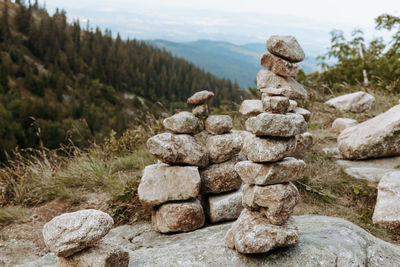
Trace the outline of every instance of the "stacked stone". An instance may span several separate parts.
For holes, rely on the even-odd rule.
[[[204,145],[197,141],[194,135],[204,130],[204,125],[203,121],[189,112],[181,112],[163,120],[163,125],[170,132],[159,134],[150,138],[147,142],[147,146],[151,154],[162,162],[145,167],[138,191],[139,198],[142,203],[153,208],[152,215],[152,225],[155,230],[162,233],[185,232],[194,230],[203,226],[205,222],[204,212],[199,197],[201,182],[200,174],[198,168],[203,168],[209,165],[209,154],[207,149]],[[198,105],[194,108],[198,111],[198,115],[204,116],[207,112],[208,108],[206,102],[213,97],[214,93],[207,91],[201,91],[189,98],[188,103]]]
[[[242,160],[239,154],[243,146],[243,139],[240,133],[236,131],[232,131],[232,120],[230,116],[226,115],[211,115],[205,121],[205,129],[209,135],[207,136],[206,146],[210,154],[210,165],[206,168],[200,171],[200,175],[202,180],[201,192],[205,197],[205,205],[208,217],[211,223],[236,219],[240,214],[243,208],[242,203],[242,193],[241,189],[242,181],[235,169],[235,164]]]
[[[107,266],[126,267],[129,265],[129,253],[114,245],[110,242],[103,238],[110,230],[114,222],[112,218],[106,213],[96,210],[89,209],[70,213],[66,213],[56,217],[44,225],[43,231],[43,235],[46,246],[58,257],[58,267],[94,266],[105,267]]]
[[[272,54],[264,54],[260,63],[268,69],[260,71],[257,77],[258,87],[262,93],[262,113],[247,119],[245,128],[254,135],[245,139],[242,153],[247,157],[248,161],[239,162],[234,166],[244,183],[242,204],[245,208],[226,235],[225,240],[228,247],[233,248],[242,253],[263,253],[275,248],[289,246],[298,242],[297,228],[288,224],[287,221],[299,199],[299,192],[292,182],[301,179],[304,175],[306,164],[301,160],[291,157],[296,149],[296,137],[306,132],[307,128],[305,117],[295,112],[297,104],[289,98],[299,99],[306,98],[306,92],[302,86],[293,79],[301,68],[294,63],[301,61],[305,54],[293,36],[272,36],[267,42],[267,48]]]

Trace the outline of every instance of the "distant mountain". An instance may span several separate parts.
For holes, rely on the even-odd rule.
[[[149,43],[159,48],[163,48],[176,56],[181,57],[191,62],[209,72],[219,77],[231,79],[233,81],[237,81],[242,88],[246,88],[250,86],[254,87],[257,73],[261,67],[259,61],[262,53],[266,52],[265,44],[259,43],[251,43],[243,45],[237,45],[227,42],[221,42],[206,40],[201,40],[193,42],[186,42],[182,43],[163,40],[150,40]],[[317,71],[318,67],[316,57],[316,53],[309,52],[305,49],[306,55],[306,59],[300,63],[306,73]]]

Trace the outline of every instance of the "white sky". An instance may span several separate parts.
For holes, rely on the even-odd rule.
[[[376,35],[374,19],[383,13],[400,16],[400,0],[280,0],[174,0],[47,0],[46,5],[51,12],[56,7],[65,8],[69,17],[91,20],[91,25],[111,28],[115,32],[120,32],[125,36],[141,39],[155,39],[159,38],[180,41],[185,41],[199,39],[219,39],[239,43],[243,43],[265,39],[265,34],[270,34],[272,29],[276,29],[278,34],[290,34],[290,29],[298,29],[293,31],[297,35],[304,35],[304,40],[314,40],[325,43],[329,42],[329,32],[334,29],[343,29],[347,34],[356,27],[364,30],[366,37],[370,39]],[[304,29],[304,34],[300,29]]]

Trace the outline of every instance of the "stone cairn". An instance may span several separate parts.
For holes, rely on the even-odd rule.
[[[305,133],[307,129],[306,121],[311,116],[307,110],[297,107],[296,99],[304,99],[308,96],[306,90],[294,78],[301,69],[296,63],[304,60],[304,52],[294,37],[290,36],[271,36],[267,43],[267,49],[271,54],[266,53],[261,57],[261,65],[267,69],[259,71],[257,78],[257,87],[262,93],[262,100],[245,100],[240,109],[241,114],[251,117],[246,121],[246,129],[254,135],[245,139],[242,152],[249,160],[236,163],[235,168],[244,183],[242,204],[245,208],[227,233],[225,239],[227,246],[235,249],[241,253],[263,253],[275,248],[289,246],[298,242],[298,233],[297,228],[286,223],[299,199],[299,192],[292,182],[301,179],[304,175],[306,165],[303,160],[297,159],[292,156],[304,156],[304,152],[312,142],[311,134]]]
[[[90,266],[107,267],[105,266],[127,267],[129,264],[129,253],[125,251],[103,238],[110,230],[114,222],[112,218],[107,214],[98,210],[88,209],[70,213],[65,213],[59,216],[55,217],[43,226],[43,237],[46,245],[58,258],[58,267]]]
[[[209,91],[199,91],[188,99],[187,103],[194,106],[191,112],[181,112],[165,119],[162,124],[169,132],[156,135],[150,138],[147,143],[148,151],[159,160],[158,164],[147,166],[144,170],[138,190],[139,198],[143,205],[152,206],[152,225],[155,231],[163,233],[184,232],[196,230],[205,224],[205,213],[212,223],[227,220],[232,220],[237,218],[242,210],[242,193],[240,189],[242,182],[234,167],[241,159],[238,155],[243,146],[243,131],[232,131],[232,119],[226,115],[218,115],[208,116],[208,105],[205,103],[215,95]],[[205,146],[193,136],[204,130],[208,133]]]

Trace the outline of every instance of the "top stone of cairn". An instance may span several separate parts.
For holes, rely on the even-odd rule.
[[[295,37],[291,36],[276,35],[272,35],[267,41],[266,45],[268,50],[270,53],[285,59],[293,63],[302,61],[304,59],[305,55],[303,50],[297,41]]]
[[[202,104],[206,102],[211,99],[214,95],[214,93],[206,90],[201,91],[197,92],[196,93],[189,98],[188,98],[187,102],[188,104],[197,105]]]

